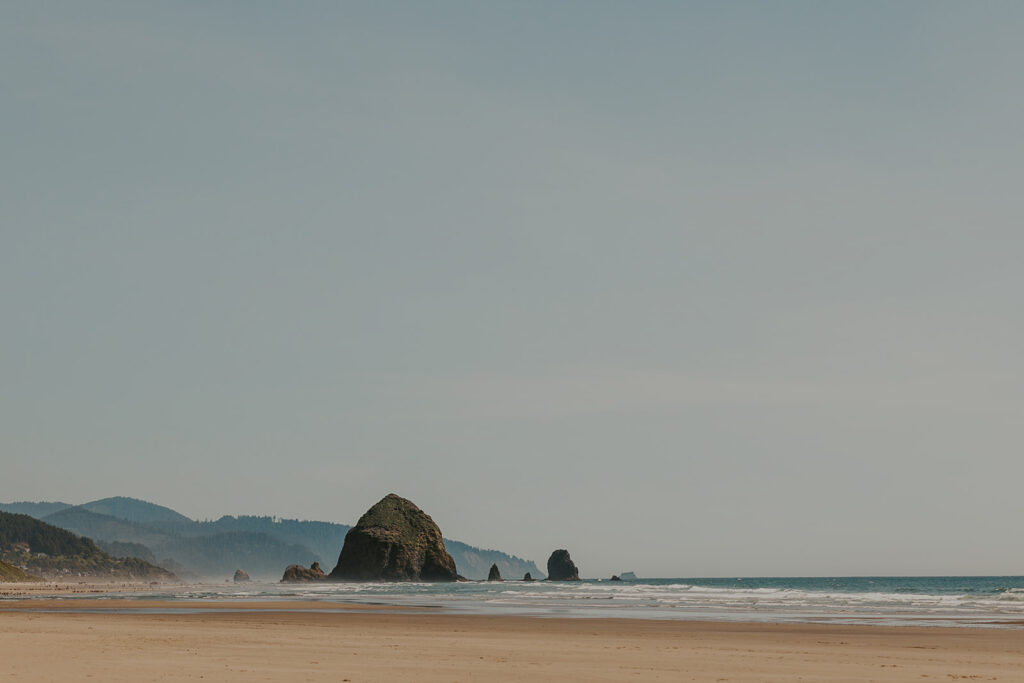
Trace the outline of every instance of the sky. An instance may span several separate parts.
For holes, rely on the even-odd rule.
[[[250,513],[351,523],[388,491],[413,499],[452,538],[544,562],[553,548],[568,548],[584,575],[700,576],[1023,573],[1024,377],[1024,134],[1024,4],[928,2],[4,2],[0,13],[0,500],[86,501],[116,494],[144,498],[198,519]]]

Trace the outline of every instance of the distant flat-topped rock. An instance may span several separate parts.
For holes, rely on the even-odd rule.
[[[490,581],[495,581],[499,582],[503,581],[497,564],[492,564],[489,573],[487,580]]]
[[[559,549],[554,551],[548,560],[547,566],[548,580],[557,581],[561,581],[580,580],[578,570],[571,558],[568,551],[564,549]]]
[[[249,582],[250,578],[248,574],[243,570],[239,568],[234,574],[233,581],[237,583],[244,582]]]
[[[428,515],[410,501],[392,493],[386,496],[366,512],[346,535],[337,565],[328,577],[334,580],[376,581],[456,581],[460,579],[453,560],[446,550],[440,529]]]
[[[322,581],[327,579],[318,562],[314,562],[309,568],[298,565],[290,565],[285,571],[281,583],[292,583]]]

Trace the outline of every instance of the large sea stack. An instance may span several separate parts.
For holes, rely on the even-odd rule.
[[[554,551],[548,560],[547,565],[548,580],[553,580],[576,581],[580,580],[578,570],[571,558],[568,551],[564,549],[559,549]]]
[[[492,564],[489,573],[487,580],[490,581],[496,581],[500,582],[503,581],[497,564]]]
[[[376,581],[459,581],[454,561],[445,548],[441,531],[431,517],[410,501],[393,494],[388,494],[364,514],[346,535],[337,565],[328,577],[334,580]]]

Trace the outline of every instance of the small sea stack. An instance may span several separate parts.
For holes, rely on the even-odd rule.
[[[580,580],[578,569],[572,560],[568,551],[564,549],[556,549],[548,559],[547,566],[548,580],[553,581],[576,581]]]
[[[610,581],[616,582],[620,582],[623,580],[617,575],[612,575],[610,579]]]
[[[250,576],[243,569],[238,568],[234,574],[233,580],[235,583],[248,582],[250,581]]]
[[[368,510],[347,533],[336,566],[329,576],[330,580],[415,582],[420,581],[448,582],[460,580],[454,561],[445,547],[441,531],[432,518],[410,501],[393,493],[386,496]]]
[[[505,580],[502,578],[497,564],[492,564],[488,576],[487,581],[492,582],[501,582]]]
[[[309,569],[299,565],[290,565],[285,571],[281,583],[298,583],[324,581],[326,577],[318,562],[313,562]]]
[[[532,576],[530,572],[526,572],[523,578],[523,581],[530,582],[535,580]]]

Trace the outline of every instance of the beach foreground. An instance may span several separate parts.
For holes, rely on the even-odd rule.
[[[215,603],[190,613],[46,612],[40,610],[69,608],[68,601],[36,599],[0,602],[0,680],[66,681],[73,680],[135,681],[178,680],[255,681],[647,681],[837,681],[1020,680],[1024,666],[1024,632],[1019,630],[728,623],[597,619],[560,619],[397,612],[367,609],[341,613],[324,611],[322,603],[247,604],[243,610],[228,612]],[[133,606],[152,610],[182,608],[182,603],[148,601]],[[79,611],[103,607],[101,600],[75,601]],[[131,609],[135,601],[119,601],[121,607]]]

